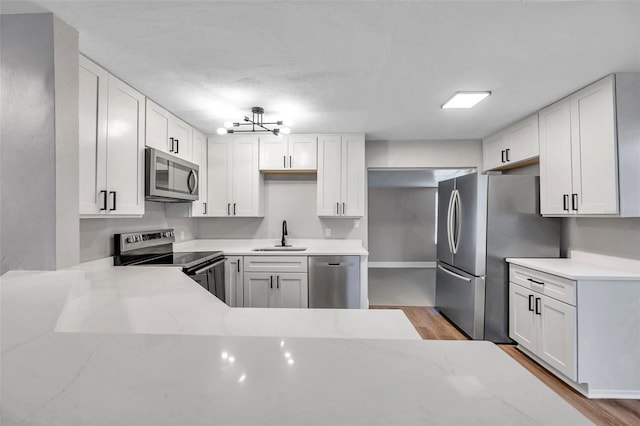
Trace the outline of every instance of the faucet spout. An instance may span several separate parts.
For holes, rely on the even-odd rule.
[[[287,224],[286,220],[283,220],[282,227],[282,233],[281,246],[284,247],[286,246],[286,238],[284,238],[288,235]]]

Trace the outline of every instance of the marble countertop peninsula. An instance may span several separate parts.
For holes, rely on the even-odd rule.
[[[588,420],[493,344],[488,342],[423,341],[405,332],[402,321],[377,334],[361,324],[395,321],[392,316],[364,316],[356,320],[329,312],[324,320],[315,315],[300,318],[300,310],[273,310],[275,317],[259,310],[226,307],[175,268],[114,267],[88,268],[55,272],[14,272],[3,275],[1,284],[2,356],[2,425],[205,425],[216,424],[257,425],[487,424],[589,424]],[[229,315],[236,310],[248,312],[237,325]],[[379,315],[376,311],[353,310],[357,313]],[[192,323],[200,320],[209,325],[200,327]],[[298,324],[286,328],[282,323]]]

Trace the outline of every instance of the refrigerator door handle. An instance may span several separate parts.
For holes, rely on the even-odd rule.
[[[452,230],[452,209],[455,192],[455,190],[453,190],[450,195],[449,206],[448,204],[447,221],[447,236],[448,240],[449,250],[452,253],[454,253],[453,249]]]
[[[453,254],[457,254],[460,242],[461,218],[460,214],[462,210],[461,209],[461,201],[459,191],[455,189],[453,197],[453,210],[455,213],[455,225],[453,228],[452,236]]]
[[[467,282],[471,282],[471,279],[455,273],[439,265],[437,267],[444,272],[459,279],[463,280]]]

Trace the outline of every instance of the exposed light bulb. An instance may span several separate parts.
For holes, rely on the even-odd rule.
[[[289,127],[293,125],[293,121],[289,120],[283,120],[282,123],[284,126],[288,126]]]
[[[224,127],[228,129],[233,127],[234,125],[234,123],[230,122],[225,122],[224,125]]]
[[[217,130],[217,134],[220,135],[228,134],[227,133],[227,129],[223,128],[218,128]]]
[[[286,134],[290,134],[291,131],[290,128],[286,127],[282,127],[284,128],[280,128],[280,133]]]

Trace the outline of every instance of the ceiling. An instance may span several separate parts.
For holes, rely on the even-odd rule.
[[[640,1],[616,2],[454,1],[38,1],[39,6],[55,13],[80,32],[80,51],[203,132],[212,133],[226,121],[241,121],[253,105],[265,107],[265,120],[293,119],[293,133],[331,132],[364,132],[369,140],[479,139],[587,84],[611,72],[640,71]],[[493,95],[471,110],[443,110],[439,107],[457,90],[491,90]]]

